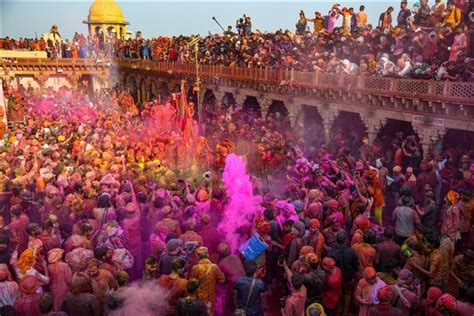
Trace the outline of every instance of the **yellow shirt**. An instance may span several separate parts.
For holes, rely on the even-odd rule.
[[[364,12],[366,11],[360,11],[358,14],[357,19],[358,17],[358,25],[365,25],[363,26],[367,25],[368,21],[368,18],[366,13]]]
[[[445,10],[445,13],[447,13],[444,19],[444,23],[448,23],[452,25],[454,27],[458,25],[461,21],[461,18],[462,14],[460,9],[456,8],[455,8],[447,12]]]

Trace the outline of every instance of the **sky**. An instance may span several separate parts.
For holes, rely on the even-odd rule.
[[[235,26],[235,21],[245,13],[252,18],[253,29],[259,29],[263,31],[273,31],[280,28],[294,30],[299,11],[304,10],[307,16],[312,16],[316,10],[325,14],[336,1],[274,1],[262,0],[258,1],[244,0],[238,1],[189,1],[177,0],[173,1],[130,0],[126,1],[118,1],[126,19],[130,24],[127,28],[133,32],[140,31],[144,37],[151,37],[159,35],[169,36],[183,34],[203,34],[220,32],[219,26],[211,19],[214,15],[224,28],[228,25]],[[0,0],[0,37],[35,37],[49,31],[52,24],[56,24],[63,38],[71,38],[74,32],[87,33],[86,25],[81,22],[87,19],[89,6],[93,1],[75,0],[70,1],[38,0]],[[380,13],[389,6],[393,6],[398,12],[399,0],[379,1],[375,0],[363,1],[348,0],[340,3],[342,6],[353,7],[357,10],[361,4],[365,4],[370,23],[376,24]]]

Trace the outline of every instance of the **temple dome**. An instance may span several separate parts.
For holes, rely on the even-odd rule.
[[[128,24],[125,19],[120,6],[115,0],[95,0],[90,7],[89,12],[88,19],[85,23],[99,23],[116,24],[120,24],[124,25]]]

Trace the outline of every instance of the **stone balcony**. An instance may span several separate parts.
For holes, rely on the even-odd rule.
[[[293,125],[304,116],[303,105],[316,107],[321,117],[326,140],[328,140],[333,122],[341,112],[349,112],[358,114],[366,128],[369,141],[373,141],[388,119],[410,122],[420,138],[425,154],[432,145],[443,137],[448,129],[474,131],[474,82],[467,83],[429,80],[420,80],[372,76],[355,76],[313,72],[301,72],[278,69],[261,69],[203,65],[199,65],[202,97],[206,91],[211,91],[219,102],[230,92],[238,104],[243,104],[248,96],[256,97],[264,117],[273,101],[283,101],[288,110]],[[196,65],[135,60],[117,59],[116,64],[122,77],[122,82],[125,86],[134,87],[146,95],[152,90],[157,90],[164,82],[176,86],[183,78],[194,84],[196,80]]]
[[[23,84],[27,81],[30,83],[35,83],[35,86],[48,86],[51,84],[56,89],[58,85],[54,85],[47,79],[58,78],[63,78],[60,83],[69,86],[76,86],[78,82],[84,78],[84,76],[89,77],[91,81],[95,81],[94,89],[103,86],[107,86],[111,64],[110,60],[88,59],[58,59],[36,58],[0,58],[0,71],[2,74],[2,79],[13,85]]]
[[[374,105],[380,101],[382,106],[397,109],[419,111],[426,113],[452,116],[453,115],[460,115],[467,118],[474,118],[474,83],[467,83],[444,81],[406,79],[372,76],[355,76],[313,72],[301,72],[277,69],[257,69],[233,67],[201,65],[199,71],[203,85],[235,83],[234,87],[247,87],[273,93],[291,94],[297,97],[305,95],[337,100],[362,101]],[[117,65],[124,70],[135,70],[160,74],[160,76],[182,78],[195,78],[197,67],[193,64],[165,63],[148,61],[126,60],[117,60]],[[420,107],[421,102],[426,102],[427,107]]]

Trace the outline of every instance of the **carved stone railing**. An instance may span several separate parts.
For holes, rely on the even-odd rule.
[[[11,71],[18,72],[31,70],[34,71],[44,71],[42,70],[56,71],[60,69],[66,70],[77,69],[86,70],[84,69],[104,70],[111,66],[111,61],[106,59],[101,60],[99,59],[74,59],[70,58],[58,59],[36,58],[21,58],[15,59],[8,58],[4,59],[0,59],[0,69],[7,71]]]
[[[211,65],[200,65],[199,72],[202,77],[216,77],[224,79],[279,85],[290,85],[300,87],[368,94],[386,97],[403,98],[446,103],[453,103],[463,105],[474,105],[474,83],[411,79],[405,79],[376,76],[358,76],[316,72],[302,72],[287,70],[267,68],[263,69],[219,66]],[[115,61],[120,68],[124,68],[189,76],[195,75],[197,67],[193,64],[187,64],[120,59]]]

